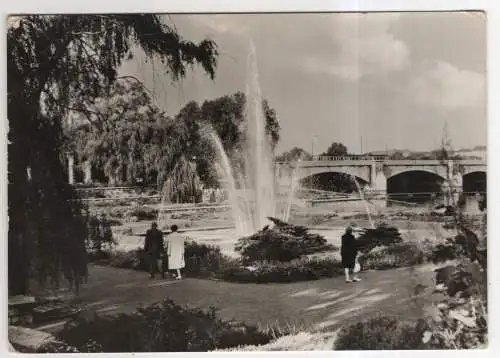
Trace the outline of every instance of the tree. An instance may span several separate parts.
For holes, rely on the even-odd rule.
[[[294,147],[289,151],[285,152],[278,156],[277,156],[275,160],[279,162],[291,162],[299,160],[299,159],[304,160],[311,160],[312,158],[311,154],[306,151],[303,149],[298,147]]]
[[[223,145],[226,152],[232,153],[239,148],[243,138],[243,126],[245,118],[246,95],[241,92],[236,92],[235,94],[223,96],[213,100],[209,100],[204,102],[201,107],[202,115],[203,120],[210,124],[221,139]],[[274,109],[270,107],[268,101],[263,99],[262,106],[265,117],[265,130],[273,149],[274,149],[280,138],[279,134],[280,126]]]
[[[201,112],[202,122],[212,127],[215,132],[220,138],[225,151],[232,163],[233,167],[237,167],[239,171],[243,171],[244,167],[243,163],[245,154],[244,146],[245,114],[246,96],[241,91],[236,93],[205,101],[201,107]],[[265,130],[273,152],[280,138],[279,134],[280,128],[275,109],[271,108],[267,100],[262,100],[262,107],[265,117]],[[213,167],[214,161],[210,160],[211,165],[206,164],[207,174],[210,167],[211,174],[209,181],[205,180],[205,174],[199,171],[201,179],[210,186],[217,185],[216,177],[213,174],[215,171]]]
[[[400,151],[396,151],[390,155],[389,159],[394,160],[400,160],[405,159],[404,153]]]
[[[31,266],[42,282],[49,276],[57,283],[62,272],[76,283],[77,291],[79,279],[86,274],[84,236],[79,204],[66,180],[63,163],[63,137],[61,123],[70,110],[90,114],[88,105],[95,98],[108,91],[117,78],[116,70],[124,58],[132,55],[131,46],[137,44],[149,56],[158,56],[174,80],[184,77],[188,66],[201,65],[212,79],[215,75],[217,51],[214,41],[204,40],[197,44],[182,39],[174,28],[165,24],[159,16],[147,14],[140,15],[123,14],[119,15],[60,15],[26,16],[10,18],[7,39],[7,78],[9,133],[8,162],[9,184],[9,294],[27,293]]]
[[[323,156],[345,156],[348,154],[347,147],[341,143],[335,142],[328,147],[328,148],[325,152],[320,155]]]
[[[279,123],[277,119],[276,112],[273,108],[271,108],[267,100],[263,99],[263,109],[266,121],[265,126],[265,130],[270,139],[271,147],[273,154],[280,137],[280,133],[279,135],[280,127]]]
[[[92,122],[88,122],[81,112],[75,119],[81,124],[70,130],[68,137],[67,148],[77,155],[77,160],[81,163],[89,159],[93,165],[101,170],[114,183],[135,183],[137,179],[155,180],[157,171],[156,162],[150,160],[153,155],[152,151],[157,150],[153,145],[153,137],[157,136],[162,137],[157,124],[164,115],[152,102],[149,95],[140,83],[128,79],[116,81],[105,96],[96,98],[90,106],[92,113]]]

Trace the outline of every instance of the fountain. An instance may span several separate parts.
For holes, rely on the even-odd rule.
[[[267,218],[276,216],[278,203],[277,197],[275,192],[276,178],[273,162],[273,153],[270,142],[265,130],[265,116],[258,75],[255,46],[251,43],[247,67],[248,75],[246,93],[245,120],[243,130],[244,136],[242,146],[243,154],[243,170],[239,170],[233,166],[218,137],[214,132],[210,130],[210,135],[214,143],[218,156],[216,168],[221,182],[228,194],[238,236],[246,236],[254,233],[270,223]],[[288,205],[291,205],[296,186],[292,179],[290,190],[288,194]],[[287,207],[281,219],[288,219],[290,211]]]

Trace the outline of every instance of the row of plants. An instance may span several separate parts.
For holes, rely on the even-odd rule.
[[[185,257],[186,267],[182,270],[185,277],[212,278],[222,279],[230,282],[251,283],[277,283],[294,282],[318,279],[324,277],[334,277],[343,273],[340,262],[333,258],[314,259],[305,258],[289,262],[254,262],[252,266],[243,266],[240,260],[228,257],[221,253],[218,247],[188,242],[185,248]],[[96,264],[119,268],[147,271],[148,267],[147,257],[142,248],[130,251],[106,251],[90,253],[89,257],[90,261]],[[168,259],[166,256],[163,262],[165,272],[168,268]]]
[[[231,268],[239,265],[239,261],[231,258],[225,255],[221,252],[219,247],[191,242],[185,243],[185,260],[186,266],[183,271],[185,276],[190,277],[213,277],[221,273],[227,268]],[[89,253],[89,261],[96,264],[114,267],[118,268],[148,271],[148,259],[146,254],[142,248],[130,251],[106,251]],[[163,261],[164,269],[166,272],[168,268],[168,257],[165,256]]]
[[[259,262],[250,267],[235,267],[225,269],[220,276],[224,280],[232,282],[247,283],[283,283],[305,281],[315,280],[326,277],[335,277],[343,274],[343,270],[340,261],[332,258],[314,259],[304,258],[290,262]]]
[[[37,353],[46,353],[69,352],[68,346],[74,348],[70,351],[86,353],[115,352],[125,353],[136,352],[200,352],[249,345],[260,345],[268,343],[276,336],[269,331],[263,332],[256,327],[233,321],[225,321],[218,318],[215,309],[204,310],[177,305],[171,300],[167,299],[160,303],[137,309],[135,313],[129,314],[95,316],[88,318],[82,315],[68,322],[56,337],[63,344],[48,344],[41,347]]]

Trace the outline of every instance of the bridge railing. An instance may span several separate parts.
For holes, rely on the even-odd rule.
[[[319,155],[315,156],[312,156],[310,160],[307,161],[350,161],[365,160],[363,161],[370,160],[386,160],[389,158],[386,156],[364,156],[360,155],[340,156],[324,156]]]

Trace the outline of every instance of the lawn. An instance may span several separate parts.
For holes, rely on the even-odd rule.
[[[433,274],[431,265],[381,271],[370,271],[362,274],[363,281],[356,284],[346,284],[341,277],[313,281],[283,284],[243,284],[192,278],[177,281],[170,279],[159,279],[150,280],[145,272],[89,265],[89,281],[83,288],[77,300],[88,307],[90,311],[105,314],[134,311],[137,307],[144,306],[168,298],[173,299],[176,303],[205,308],[212,306],[218,308],[218,315],[223,319],[234,319],[250,324],[255,324],[263,328],[280,326],[282,328],[293,327],[297,330],[316,331],[333,330],[341,325],[380,311],[391,314],[401,315],[406,318],[422,316],[422,310],[412,303],[412,293],[416,284],[427,286],[428,290],[421,298],[426,304],[432,300]],[[52,325],[40,328],[49,331],[57,330],[61,325]]]

